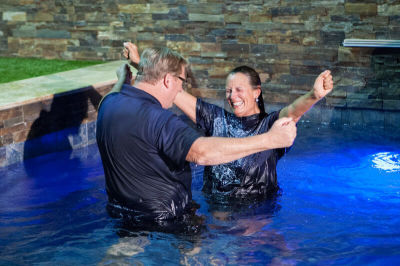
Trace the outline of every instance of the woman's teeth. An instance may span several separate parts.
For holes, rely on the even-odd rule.
[[[241,102],[237,102],[233,103],[233,106],[237,107],[238,106],[242,105],[243,104],[242,100]]]

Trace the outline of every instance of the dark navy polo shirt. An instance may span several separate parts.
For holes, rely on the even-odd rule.
[[[106,179],[106,189],[110,202],[147,214],[151,214],[157,219],[165,219],[172,218],[181,214],[191,200],[191,175],[189,163],[185,159],[192,144],[200,135],[170,111],[163,108],[156,98],[143,91],[128,85],[124,85],[120,93],[112,93],[103,100],[98,113],[96,137],[102,160]]]

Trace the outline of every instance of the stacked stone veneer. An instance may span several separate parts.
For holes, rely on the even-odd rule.
[[[278,108],[290,102],[310,89],[316,76],[324,69],[331,69],[335,79],[335,91],[305,115],[304,121],[366,127],[373,126],[397,130],[400,125],[400,49],[342,47],[342,41],[347,38],[376,39],[400,39],[400,1],[394,0],[349,0],[327,1],[273,0],[236,1],[208,0],[187,1],[173,0],[168,1],[88,0],[22,0],[16,1],[2,0],[0,4],[0,56],[11,56],[72,59],[99,59],[110,60],[119,59],[123,42],[129,40],[134,42],[142,49],[152,46],[167,46],[180,52],[189,60],[194,76],[192,92],[198,96],[223,99],[226,73],[234,67],[244,64],[254,67],[261,73],[263,94],[269,108]],[[22,106],[15,114],[2,115],[1,119],[7,121],[19,120],[24,110]],[[4,134],[7,122],[3,122],[2,145],[7,145],[9,138]]]
[[[396,110],[400,109],[399,72],[400,55],[397,49],[365,48],[345,48],[340,45],[345,38],[400,39],[400,1],[379,0],[299,1],[294,0],[242,1],[205,0],[199,1],[148,1],[106,0],[99,1],[85,0],[80,1],[70,0],[21,0],[17,1],[3,0],[0,5],[0,55],[7,56],[76,59],[100,59],[111,60],[120,58],[122,43],[127,40],[135,41],[141,49],[151,46],[167,46],[179,51],[190,60],[196,79],[196,87],[217,90],[202,92],[210,96],[221,96],[227,71],[238,65],[245,64],[255,67],[261,74],[264,81],[263,88],[266,101],[272,103],[288,103],[311,86],[316,75],[323,69],[332,69],[336,79],[336,90],[322,105],[345,108],[362,108],[378,110]]]

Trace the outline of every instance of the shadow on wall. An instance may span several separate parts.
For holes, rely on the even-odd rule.
[[[24,146],[24,162],[26,165],[26,159],[52,152],[65,150],[70,152],[74,147],[85,146],[88,142],[88,131],[86,125],[82,127],[81,124],[85,119],[94,120],[95,117],[89,117],[93,114],[95,116],[97,107],[102,97],[92,86],[75,91],[68,92],[55,95],[49,109],[50,110],[42,109],[38,118],[33,123],[31,127]]]

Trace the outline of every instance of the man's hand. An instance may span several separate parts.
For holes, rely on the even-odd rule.
[[[274,123],[267,133],[266,135],[269,136],[271,143],[275,146],[277,147],[274,148],[281,148],[288,147],[292,146],[297,134],[297,128],[295,123],[292,118],[288,117],[284,117],[280,119],[274,122]]]
[[[124,42],[123,56],[130,62],[128,63],[133,63],[134,65],[138,65],[140,60],[140,56],[138,52],[138,49],[136,45],[130,42]]]
[[[333,82],[331,72],[327,70],[323,72],[316,78],[313,89],[314,97],[318,100],[322,99],[324,97],[333,90]]]

